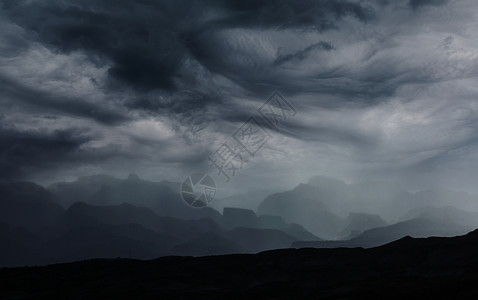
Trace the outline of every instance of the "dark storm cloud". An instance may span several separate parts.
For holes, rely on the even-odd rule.
[[[447,0],[410,0],[409,3],[410,6],[414,9],[421,8],[419,7],[430,5],[434,5],[436,6],[445,4],[449,1]]]
[[[144,159],[151,159],[146,155],[140,152],[128,151],[121,150],[117,145],[110,145],[99,147],[90,147],[90,143],[100,140],[102,137],[98,134],[93,134],[88,128],[79,128],[57,129],[50,131],[42,129],[32,130],[34,129],[23,130],[13,127],[0,125],[0,180],[21,180],[27,178],[38,178],[38,174],[68,170],[74,170],[82,166],[89,165],[95,165],[99,167],[107,165],[109,162],[117,160],[126,161],[130,160],[137,161]]]
[[[38,134],[11,128],[0,135],[0,143],[46,153],[64,142],[57,159],[48,164],[34,151],[28,153],[10,152],[4,145],[2,160],[6,176],[19,178],[30,170],[29,165],[44,169],[60,168],[73,158],[97,169],[108,171],[112,166],[96,161],[121,156],[125,159],[114,163],[117,171],[143,162],[125,158],[132,153],[146,158],[146,168],[179,166],[181,170],[202,164],[216,141],[230,135],[250,116],[258,117],[256,110],[274,90],[280,90],[286,98],[297,102],[301,117],[283,125],[288,129],[276,134],[285,137],[284,154],[287,150],[315,154],[330,145],[341,153],[362,153],[375,148],[384,158],[398,149],[400,153],[414,153],[412,142],[401,136],[403,126],[415,126],[414,120],[429,121],[426,116],[418,114],[412,118],[402,104],[435,97],[427,94],[426,87],[445,82],[470,78],[477,74],[472,43],[457,25],[438,24],[444,12],[439,6],[452,1],[386,0],[357,1],[353,0],[258,0],[153,1],[105,0],[0,0],[0,20],[10,26],[0,28],[0,101],[9,122],[18,122],[18,128],[32,128],[30,121],[22,119],[31,114],[52,114],[57,123],[37,117],[31,122],[61,131]],[[75,133],[75,127],[87,127],[100,137]],[[447,8],[451,20],[464,14]],[[192,133],[189,123],[199,125],[200,132]],[[21,156],[32,156],[27,164],[21,163]],[[87,148],[91,141],[102,151]],[[268,147],[283,149],[272,140]],[[392,142],[397,134],[404,142]],[[18,140],[13,139],[12,131],[18,133]],[[21,33],[18,38],[8,30]]]
[[[57,96],[53,94],[36,90],[4,77],[0,75],[0,92],[2,96],[0,102],[9,107],[21,106],[26,111],[37,112],[41,111],[48,112],[55,112],[64,115],[82,117],[92,119],[100,123],[107,125],[113,125],[128,121],[130,118],[123,114],[107,109],[100,105],[96,105],[74,97],[67,98],[63,96]]]
[[[274,63],[275,65],[279,65],[287,62],[294,61],[299,61],[305,59],[310,53],[314,51],[319,50],[331,51],[335,49],[330,43],[326,42],[319,42],[314,44],[313,44],[295,53],[284,55],[278,55]]]
[[[188,69],[181,69],[185,59],[192,57],[213,74],[222,75],[254,94],[264,94],[276,89],[289,93],[308,91],[327,93],[339,93],[346,99],[354,98],[357,103],[362,99],[374,99],[392,94],[395,89],[394,83],[386,82],[387,75],[377,74],[381,81],[354,79],[344,83],[345,74],[337,70],[320,73],[308,78],[294,77],[280,73],[280,68],[285,64],[296,63],[315,51],[330,51],[336,49],[328,42],[320,41],[293,53],[278,53],[274,62],[267,62],[251,53],[232,52],[222,44],[223,37],[217,35],[221,30],[233,28],[268,29],[278,30],[287,29],[325,31],[336,27],[341,18],[350,16],[362,22],[368,22],[376,19],[376,10],[365,2],[345,1],[316,1],[312,0],[298,1],[281,0],[271,1],[230,1],[212,0],[200,2],[194,1],[114,1],[110,0],[90,1],[69,0],[65,1],[3,1],[3,12],[14,22],[36,35],[39,41],[50,48],[67,54],[76,51],[84,52],[98,66],[108,66],[109,81],[105,87],[115,91],[130,87],[137,91],[125,103],[127,108],[170,113],[181,113],[193,110],[199,110],[211,104],[224,104],[224,97],[216,94],[213,86],[208,91],[196,91],[198,82],[193,79],[188,82],[189,95],[176,95],[181,88],[175,83],[188,80]],[[175,100],[162,102],[157,95],[148,93],[156,89],[164,90],[165,96]],[[90,108],[78,108],[82,114],[89,114]],[[239,57],[243,58],[237,64],[230,64]]]
[[[174,77],[183,59],[190,51],[200,59],[202,55],[189,41],[196,38],[197,34],[203,30],[209,30],[227,27],[272,27],[310,29],[318,29],[322,30],[332,28],[337,20],[344,16],[351,15],[363,21],[370,20],[373,16],[371,9],[349,1],[210,1],[200,2],[182,1],[78,1],[5,1],[3,7],[10,19],[21,26],[36,33],[41,41],[65,53],[77,50],[87,52],[98,64],[112,64],[109,70],[110,77],[139,90],[163,89],[170,90],[174,89]],[[210,20],[205,17],[207,12],[218,15]]]
[[[304,85],[299,82],[283,87],[285,82],[291,83],[291,79],[272,73],[274,68],[317,50],[332,50],[333,46],[324,42],[319,42],[296,53],[278,55],[274,65],[264,69],[264,63],[253,57],[244,57],[252,66],[245,72],[231,67],[229,60],[238,54],[220,47],[220,38],[215,35],[219,30],[230,28],[283,29],[316,30],[321,31],[335,28],[342,17],[351,16],[363,22],[374,20],[377,12],[368,3],[343,0],[332,0],[318,1],[312,0],[296,1],[286,0],[264,1],[217,0],[201,1],[116,1],[110,0],[88,1],[71,0],[67,1],[2,1],[3,11],[10,20],[36,34],[40,42],[64,54],[79,50],[86,53],[95,64],[109,66],[109,88],[115,90],[131,87],[137,91],[142,92],[158,89],[173,92],[177,90],[176,81],[181,79],[180,69],[185,59],[191,55],[212,72],[225,76],[247,89],[257,93],[282,87],[291,90],[304,90]],[[208,100],[221,100],[206,93],[191,100],[187,96],[177,100],[186,104],[173,106],[174,111],[208,105]],[[166,105],[139,93],[134,102],[129,100],[128,107],[150,110],[164,109]],[[437,4],[441,1],[412,1],[409,5],[414,8],[428,4]],[[359,85],[358,90],[352,88],[351,93],[371,90],[367,85],[362,89]],[[320,79],[334,74],[318,74],[316,79]]]
[[[61,130],[57,130],[51,133],[45,133],[37,131],[22,131],[9,128],[0,127],[0,179],[5,180],[17,180],[29,175],[42,169],[54,169],[60,166],[75,164],[79,162],[79,147],[88,142],[91,138],[82,130],[75,129]]]
[[[231,45],[235,38],[235,33],[224,34],[222,30],[228,30],[232,28],[241,28],[258,31],[263,30],[298,30],[302,32],[313,31],[318,32],[325,31],[335,28],[340,19],[347,16],[351,16],[364,23],[375,19],[376,13],[374,9],[365,3],[357,3],[349,1],[264,1],[238,2],[232,1],[228,4],[229,9],[228,14],[219,21],[211,22],[201,29],[188,36],[186,45],[193,56],[211,71],[226,77],[250,92],[258,94],[268,93],[276,89],[292,92],[304,89],[302,79],[298,78],[292,79],[276,72],[283,62],[293,61],[294,57],[299,59],[316,50],[332,50],[333,46],[327,42],[320,41],[309,47],[290,54],[284,54],[278,53],[275,62],[266,61],[257,54],[245,51],[240,47],[248,45]]]
[[[112,78],[119,80],[123,84],[127,84],[139,90],[148,90],[156,88],[172,89],[172,77],[176,71],[185,51],[178,38],[178,31],[174,17],[182,17],[177,15],[170,15],[168,10],[167,3],[148,1],[135,2],[131,1],[78,1],[72,0],[67,2],[47,1],[19,1],[14,4],[6,6],[7,15],[15,22],[21,26],[36,33],[39,39],[48,45],[65,53],[73,51],[86,51],[98,64],[107,64],[113,62],[109,72]]]
[[[281,0],[271,1],[263,0],[259,1],[249,0],[237,0],[229,1],[214,1],[221,4],[226,8],[228,15],[218,22],[229,26],[248,27],[261,27],[265,28],[278,27],[282,29],[289,28],[311,29],[322,30],[333,28],[337,20],[345,16],[351,15],[363,21],[368,21],[373,18],[374,14],[370,7],[355,2],[340,0],[331,0],[317,1],[311,0],[299,1]]]
[[[204,92],[192,90],[180,90],[173,93],[167,92],[159,96],[156,94],[147,94],[143,93],[132,96],[125,104],[126,108],[157,112],[155,111],[165,111],[170,114],[182,114],[182,116],[187,117],[192,113],[197,114],[204,111],[205,107],[210,104],[220,104],[224,101],[223,97],[214,91],[210,91]]]
[[[349,125],[343,126],[348,122],[344,120],[343,124],[339,125],[340,124],[317,125],[313,126],[301,121],[299,115],[298,120],[285,120],[283,126],[288,130],[283,130],[282,133],[300,140],[310,142],[317,142],[332,145],[339,145],[343,147],[359,151],[375,149],[379,144],[379,137],[370,133],[363,132],[355,128],[351,128]]]

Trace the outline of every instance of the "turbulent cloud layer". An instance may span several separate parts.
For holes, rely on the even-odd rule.
[[[361,1],[343,0],[209,1],[123,0],[78,1],[2,0],[0,4],[0,93],[0,178],[4,180],[37,180],[44,182],[101,172],[120,174],[135,172],[147,178],[180,180],[191,171],[214,171],[207,160],[250,116],[261,117],[257,110],[274,90],[280,90],[297,111],[297,115],[286,120],[283,131],[270,130],[271,137],[257,155],[250,157],[227,187],[232,190],[241,188],[244,184],[252,186],[294,184],[316,174],[336,176],[351,180],[391,177],[409,184],[435,184],[443,182],[466,189],[473,189],[476,174],[475,151],[478,142],[476,110],[478,62],[478,37],[476,33],[478,6],[471,0],[444,0]]]

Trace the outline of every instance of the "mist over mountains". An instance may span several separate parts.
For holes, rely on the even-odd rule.
[[[474,227],[478,224],[469,217],[464,219],[458,216],[455,210],[461,212],[478,211],[478,197],[455,191],[443,189],[433,189],[411,193],[399,185],[393,183],[373,181],[349,184],[339,180],[319,176],[311,178],[306,184],[300,184],[291,191],[273,194],[265,198],[258,208],[258,214],[268,214],[281,216],[286,222],[299,222],[307,229],[317,235],[327,239],[338,239],[347,237],[343,223],[350,223],[350,230],[355,232],[398,222],[405,219],[426,217],[452,223],[456,222],[463,225]],[[446,212],[439,213],[436,209],[427,210],[426,207],[441,208]],[[354,228],[354,223],[361,223],[363,227]]]
[[[149,259],[170,255],[184,255],[197,256],[240,253],[255,253],[267,250],[295,247],[315,247],[322,248],[345,247],[375,247],[407,236],[420,237],[461,235],[478,228],[478,197],[450,190],[433,189],[411,193],[398,185],[384,182],[367,182],[348,184],[340,180],[319,176],[297,186],[292,190],[268,195],[258,204],[256,210],[241,208],[240,204],[247,195],[239,195],[236,199],[239,207],[233,207],[232,197],[227,201],[232,205],[219,211],[210,207],[199,209],[190,208],[179,196],[179,183],[166,181],[154,182],[144,180],[133,174],[124,180],[106,175],[82,177],[75,181],[56,183],[45,187],[29,182],[0,182],[0,243],[0,266],[39,265],[96,258],[113,258],[117,257]]]

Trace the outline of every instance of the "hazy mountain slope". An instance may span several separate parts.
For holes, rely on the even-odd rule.
[[[95,206],[82,203],[77,203],[67,211],[71,214],[76,214],[91,217],[103,223],[113,225],[122,225],[131,223],[135,223],[156,232],[174,237],[184,241],[191,238],[207,232],[224,232],[220,226],[210,219],[192,220],[186,220],[160,216],[150,209],[142,207],[138,207],[128,204],[124,204],[112,206]]]
[[[344,228],[339,236],[343,239],[350,239],[359,235],[366,230],[374,228],[383,227],[389,224],[378,215],[358,213],[350,213],[345,221]]]
[[[115,187],[119,185],[122,181],[122,180],[109,175],[94,175],[90,176],[79,177],[76,181],[70,182],[60,182],[52,184],[46,187],[48,191],[56,195],[60,199],[62,204],[66,208],[77,202],[86,202],[98,191],[104,186]]]
[[[322,202],[318,195],[320,188],[309,185],[302,184],[291,191],[274,194],[269,196],[258,206],[258,215],[272,215],[279,216],[289,223],[295,223],[299,224],[312,233],[320,238],[331,239],[336,237],[341,227],[343,220],[335,214],[330,212],[330,207],[326,203]]]
[[[442,188],[434,188],[414,193],[413,197],[416,207],[422,207],[431,206],[435,207],[452,206],[464,211],[473,211],[478,212],[478,197],[470,195],[464,192],[449,190]]]
[[[280,216],[274,216],[264,215],[257,217],[253,210],[238,208],[232,208],[226,207],[223,212],[223,216],[221,224],[226,228],[231,229],[239,227],[247,228],[268,229],[272,229],[279,230],[300,240],[318,240],[320,239],[308,231],[300,225],[292,223],[290,224],[286,223]]]
[[[220,212],[222,212],[224,208],[229,207],[248,209],[256,211],[257,208],[264,198],[276,191],[269,189],[265,189],[263,190],[247,191],[244,193],[231,196],[224,198],[215,198],[209,205],[213,208]]]
[[[416,208],[410,211],[402,217],[402,220],[407,220],[415,218],[424,218],[438,220],[445,222],[449,222],[462,225],[468,227],[474,228],[478,227],[478,212],[470,211],[466,211],[458,209],[452,206],[436,207],[431,207],[422,207]]]
[[[22,228],[11,228],[6,224],[0,222],[0,266],[16,266],[40,264],[44,264],[48,262],[46,253],[43,252],[41,248],[42,242],[40,238],[35,235]]]
[[[115,234],[110,230],[101,226],[85,227],[72,229],[62,236],[45,244],[44,248],[48,250],[53,263],[98,258],[129,257],[143,259],[151,259],[165,254],[168,249],[163,249],[154,243],[142,241],[136,238],[131,238]]]
[[[224,234],[227,238],[239,244],[249,251],[246,252],[253,253],[268,250],[284,248],[288,248],[292,242],[297,241],[295,237],[289,235],[279,230],[269,229],[245,228],[236,228],[230,231],[229,231]]]
[[[64,210],[61,206],[56,203],[57,199],[42,187],[33,183],[25,182],[5,183],[0,181],[0,220],[12,227],[24,227],[33,232],[37,231],[42,228],[54,224],[62,214]]]
[[[67,206],[74,204],[76,202],[82,202],[94,205],[116,205],[124,203],[132,204],[138,206],[150,208],[160,215],[188,219],[210,218],[216,220],[220,218],[220,213],[209,207],[202,209],[192,209],[184,203],[179,194],[180,184],[166,181],[158,182],[153,182],[141,179],[132,173],[126,180],[119,179],[109,176],[101,175],[82,177],[73,182],[64,182],[51,185],[47,188],[57,196]]]
[[[423,218],[419,218],[401,222],[388,226],[371,229],[364,232],[358,236],[349,240],[343,241],[296,242],[291,245],[296,248],[307,247],[328,248],[343,247],[362,247],[366,248],[379,246],[404,237],[409,236],[420,238],[435,236],[447,237],[465,234],[474,228],[452,223],[438,220]]]
[[[369,181],[352,184],[347,184],[342,181],[321,176],[311,178],[306,184],[301,184],[289,191],[274,194],[267,196],[259,206],[257,211],[259,215],[274,215],[282,217],[286,222],[292,222],[300,224],[319,237],[329,239],[343,238],[346,234],[348,222],[345,217],[352,213],[356,213],[381,216],[387,223],[394,223],[403,218],[409,211],[423,206],[434,207],[440,207],[446,205],[451,205],[463,210],[478,209],[478,197],[469,195],[465,193],[448,190],[436,189],[413,193],[409,192],[399,185],[391,183],[375,181]]]

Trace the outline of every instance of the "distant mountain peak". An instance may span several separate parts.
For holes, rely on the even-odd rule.
[[[321,175],[317,175],[317,176],[312,177],[308,180],[307,184],[311,185],[320,186],[325,186],[325,187],[330,185],[337,186],[345,186],[346,184],[344,181],[337,179]]]
[[[90,181],[101,180],[119,180],[113,176],[106,174],[94,174],[96,175],[92,175],[82,176],[78,177],[77,181],[80,182]]]

